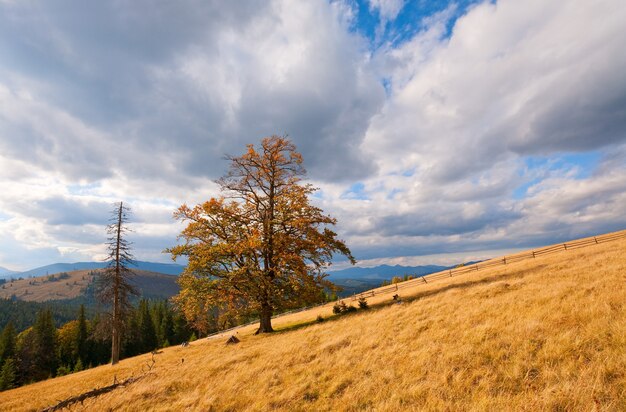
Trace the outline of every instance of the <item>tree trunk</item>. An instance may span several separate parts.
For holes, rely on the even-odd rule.
[[[257,330],[255,334],[264,333],[268,333],[273,332],[273,329],[271,323],[272,314],[273,310],[270,306],[262,306],[260,314],[260,326],[258,330]]]
[[[120,263],[121,231],[122,222],[123,204],[124,203],[120,202],[117,226],[117,233],[115,257],[115,279],[114,292],[113,315],[112,354],[112,359],[111,364],[114,365],[119,362],[119,358],[121,338],[121,313],[119,296],[121,283]]]

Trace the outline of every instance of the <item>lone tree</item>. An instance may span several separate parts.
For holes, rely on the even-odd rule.
[[[107,229],[108,239],[107,244],[108,255],[106,259],[108,265],[99,276],[97,288],[97,296],[102,303],[112,305],[111,310],[112,351],[111,360],[112,365],[118,364],[121,345],[121,337],[125,318],[131,306],[130,301],[131,295],[138,295],[138,291],[131,283],[131,278],[134,274],[129,267],[134,261],[131,251],[131,243],[126,240],[125,236],[128,232],[127,224],[130,212],[129,208],[121,202],[114,209]]]
[[[188,266],[179,279],[181,290],[175,300],[187,317],[197,325],[215,308],[220,308],[228,316],[242,312],[256,312],[260,318],[258,333],[272,332],[271,317],[275,311],[298,307],[324,300],[324,289],[334,289],[325,272],[334,253],[341,253],[354,263],[350,250],[328,226],[335,225],[337,220],[325,214],[321,209],[310,204],[308,196],[317,190],[312,185],[301,183],[306,172],[302,165],[302,157],[293,143],[284,137],[273,136],[263,139],[259,150],[248,144],[246,153],[239,157],[226,156],[231,163],[228,173],[217,181],[224,194],[191,208],[184,204],[175,212],[174,217],[189,224],[179,236],[185,242],[168,250],[176,258],[182,256],[188,257]]]

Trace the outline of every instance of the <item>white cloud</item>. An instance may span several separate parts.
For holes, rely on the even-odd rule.
[[[103,222],[99,220],[113,201],[125,200],[135,209],[136,244],[138,259],[167,259],[159,252],[173,243],[181,226],[171,220],[171,211],[182,203],[196,204],[219,192],[212,180],[225,172],[224,153],[240,154],[246,144],[272,133],[289,133],[303,154],[313,182],[323,190],[317,203],[340,220],[339,231],[361,259],[376,262],[396,257],[404,262],[424,261],[415,255],[434,255],[515,248],[624,226],[623,207],[626,124],[626,52],[620,41],[626,37],[626,8],[620,1],[502,1],[478,4],[457,20],[454,5],[420,23],[423,30],[401,45],[385,43],[374,51],[352,29],[358,18],[345,2],[275,2],[230,3],[198,2],[194,7],[99,4],[96,11],[76,2],[74,14],[48,4],[2,3],[0,17],[0,47],[5,53],[0,69],[0,230],[4,235],[0,265],[18,267],[30,253],[40,257],[31,261],[96,258],[102,254]],[[554,166],[564,153],[600,153],[596,172],[587,175],[571,165]],[[372,1],[383,25],[398,17],[404,1]],[[525,161],[530,155],[549,160],[543,165],[529,167]],[[521,186],[529,186],[526,195],[515,194]],[[390,83],[386,95],[381,79]]]
[[[370,10],[376,10],[384,21],[393,21],[401,11],[405,4],[405,0],[369,0],[369,4]]]

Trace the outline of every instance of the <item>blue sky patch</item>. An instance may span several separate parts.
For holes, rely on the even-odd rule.
[[[575,174],[568,177],[578,180],[586,179],[592,176],[600,162],[602,155],[599,151],[594,151],[583,153],[571,153],[548,157],[538,156],[532,156],[525,159],[526,172],[521,175],[527,174],[531,176],[539,173],[540,175],[526,182],[514,190],[513,194],[513,198],[517,200],[523,199],[527,194],[528,189],[551,175],[567,173],[573,170],[577,170]]]
[[[370,199],[365,192],[365,187],[362,182],[358,182],[349,187],[349,189],[342,194],[340,198],[347,199],[370,200]]]
[[[386,26],[381,28],[381,17],[378,9],[370,10],[369,1],[365,0],[355,0],[356,22],[353,30],[368,38],[372,49],[377,49],[380,45],[388,43],[395,47],[413,38],[415,34],[425,29],[425,19],[445,10],[452,4],[456,9],[446,26],[445,39],[450,37],[456,20],[467,12],[470,7],[481,2],[476,0],[444,1],[428,1],[424,0],[412,1],[406,1],[404,5],[394,20],[386,22]]]

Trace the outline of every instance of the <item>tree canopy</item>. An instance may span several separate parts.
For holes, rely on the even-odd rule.
[[[260,333],[272,331],[271,316],[275,311],[298,307],[323,300],[324,289],[334,289],[325,272],[334,254],[341,253],[354,263],[350,250],[331,228],[337,221],[309,202],[309,196],[317,189],[302,181],[306,173],[301,155],[291,141],[284,137],[273,136],[263,139],[259,148],[249,144],[245,153],[239,157],[227,156],[230,166],[228,173],[217,181],[223,194],[193,207],[182,205],[175,213],[175,219],[189,223],[179,236],[185,242],[168,250],[174,257],[187,256],[190,263],[179,279],[181,290],[176,301],[190,320],[201,326],[212,320],[217,323],[230,317],[254,313],[260,315]]]

